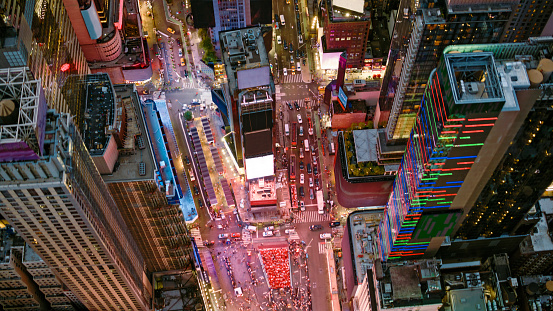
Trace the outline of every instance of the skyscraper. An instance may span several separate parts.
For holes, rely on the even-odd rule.
[[[405,144],[415,123],[430,72],[434,69],[445,47],[453,44],[486,43],[498,43],[501,39],[501,35],[507,24],[512,10],[510,2],[489,0],[484,3],[476,3],[456,1],[421,1],[420,6],[413,15],[406,15],[397,22],[394,30],[393,39],[382,86],[378,108],[375,118],[379,125],[386,125],[386,142],[380,143],[397,144]],[[403,3],[399,6],[412,12],[411,8]]]
[[[76,121],[80,122],[82,115],[82,89],[80,77],[91,72],[88,65],[66,10],[64,8],[63,0],[33,0],[27,1],[9,0],[0,2],[0,68],[28,66],[35,78],[42,82],[45,97],[50,107],[60,112],[70,113],[76,116]]]
[[[480,194],[486,182],[494,184],[498,182],[496,178],[490,178],[525,119],[541,92],[526,72],[526,67],[533,64],[520,62],[506,56],[523,50],[513,46],[505,46],[503,50],[497,49],[497,54],[503,61],[496,61],[492,52],[481,52],[487,45],[453,46],[446,49],[437,69],[432,72],[428,81],[415,126],[411,134],[385,215],[380,227],[380,246],[384,258],[392,259],[417,256],[433,256],[449,236],[453,236],[464,216],[471,213],[474,200]],[[502,208],[493,208],[490,215],[501,214],[501,220],[506,216]],[[478,221],[484,215],[477,214]],[[493,45],[486,50],[493,50]]]
[[[148,310],[153,291],[145,273],[144,261],[107,188],[93,162],[70,116],[66,114],[58,114],[52,110],[46,111],[46,103],[39,80],[33,79],[26,67],[0,70],[4,84],[0,86],[3,96],[2,103],[6,108],[2,117],[3,124],[0,140],[3,151],[0,155],[0,212],[61,280],[69,287],[89,310]]]

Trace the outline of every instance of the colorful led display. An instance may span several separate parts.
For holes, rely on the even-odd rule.
[[[493,65],[493,57],[487,54],[482,66],[457,66],[451,62],[466,62],[471,60],[444,57],[437,70],[433,71],[427,85],[424,96],[401,163],[379,230],[379,245],[382,260],[409,258],[423,255],[433,237],[445,236],[450,234],[460,214],[459,209],[451,209],[451,204],[476,158],[504,103],[503,93],[493,85],[488,85],[484,77],[492,81],[497,74]],[[467,92],[465,84],[470,86],[471,93]],[[486,98],[476,93],[472,90],[485,94]]]

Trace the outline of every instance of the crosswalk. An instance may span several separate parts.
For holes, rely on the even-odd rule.
[[[190,231],[190,236],[194,238],[199,249],[200,248],[205,247],[203,244],[203,241],[200,232],[201,231],[197,228],[192,228]]]
[[[281,78],[282,83],[303,83],[302,77],[301,73],[299,74],[294,74],[282,75]]]
[[[305,211],[303,212],[297,212],[294,214],[294,218],[293,223],[308,223],[306,222],[312,223],[330,221],[330,215],[326,214],[319,214],[318,211]]]
[[[183,82],[183,88],[186,89],[192,89],[197,88],[193,85],[195,84],[191,82]]]
[[[323,242],[319,242],[318,245],[319,250],[319,254],[324,254],[328,248],[329,250],[331,246],[331,244],[329,243]]]
[[[297,232],[295,230],[291,232],[290,231],[289,240],[300,240],[300,238]]]

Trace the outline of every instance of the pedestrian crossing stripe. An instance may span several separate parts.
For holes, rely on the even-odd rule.
[[[300,238],[297,232],[295,231],[291,232],[290,235],[289,240],[300,240]]]
[[[293,223],[297,223],[316,222],[321,222],[330,221],[330,215],[326,214],[319,214],[318,211],[305,211],[303,212],[297,212],[294,214],[294,218]]]
[[[319,254],[323,254],[325,253],[328,248],[329,250],[330,245],[325,242],[319,242],[318,245],[319,250]]]
[[[282,76],[282,82],[285,83],[303,83],[302,76],[301,74],[290,74],[288,75]]]
[[[197,246],[200,247],[204,247],[202,238],[200,232],[200,230],[196,228],[194,228],[190,230],[190,234],[195,240]]]
[[[195,88],[193,83],[189,82],[184,82],[183,84],[183,88],[186,89],[193,89]]]

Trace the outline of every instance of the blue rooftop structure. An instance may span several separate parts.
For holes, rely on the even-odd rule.
[[[150,126],[152,135],[151,140],[153,145],[156,168],[158,173],[156,179],[158,185],[165,186],[167,198],[169,204],[179,204],[186,222],[194,222],[198,217],[193,197],[188,184],[181,186],[179,182],[173,161],[172,155],[169,151],[169,142],[167,138],[165,128],[173,137],[173,143],[175,142],[173,130],[170,120],[165,100],[146,100],[144,103],[145,111],[148,115],[151,122]],[[165,167],[161,167],[161,162],[165,163]],[[181,188],[185,189],[184,193]]]

